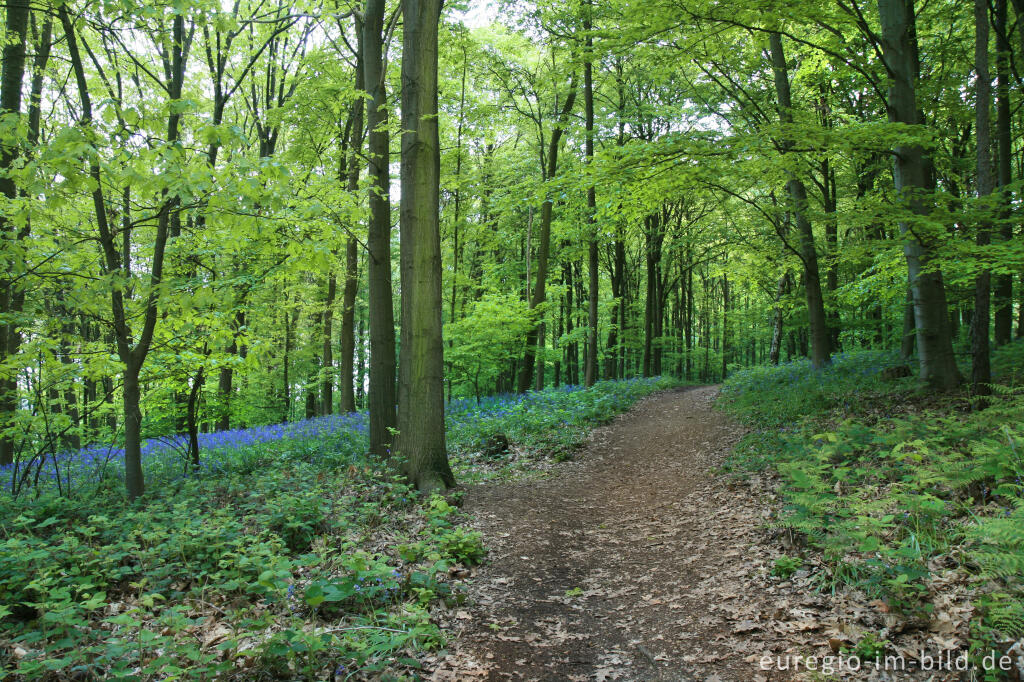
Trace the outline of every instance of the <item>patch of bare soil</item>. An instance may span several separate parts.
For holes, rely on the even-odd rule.
[[[445,615],[443,625],[454,638],[446,654],[426,662],[434,680],[727,680],[763,682],[794,678],[793,670],[778,670],[775,657],[828,655],[830,638],[840,626],[836,603],[805,585],[806,570],[785,581],[770,575],[771,561],[784,552],[765,527],[773,505],[772,486],[755,480],[752,485],[731,483],[716,470],[744,432],[735,422],[712,408],[716,386],[660,393],[643,401],[609,425],[596,430],[584,450],[547,480],[479,486],[468,491],[465,505],[491,551],[489,560],[467,584],[469,604]],[[874,679],[908,679],[903,675],[875,674]],[[772,655],[771,664],[762,669],[762,656]]]

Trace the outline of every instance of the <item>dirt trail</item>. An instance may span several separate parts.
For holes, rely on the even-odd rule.
[[[744,431],[712,406],[718,389],[707,387],[661,393],[645,400],[607,426],[597,430],[580,456],[544,481],[480,486],[467,492],[466,507],[491,550],[490,561],[467,583],[471,604],[453,613],[446,627],[458,634],[445,657],[436,662],[433,680],[504,679],[553,680],[782,680],[780,673],[761,672],[759,662],[765,651],[784,652],[809,616],[803,607],[820,607],[819,596],[777,588],[765,569],[773,552],[766,546],[764,506],[746,486],[733,488],[715,470]]]

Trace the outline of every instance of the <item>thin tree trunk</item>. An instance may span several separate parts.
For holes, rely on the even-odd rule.
[[[349,236],[346,245],[346,260],[343,299],[339,376],[341,384],[340,409],[343,413],[354,412],[356,408],[356,398],[354,388],[355,376],[355,308],[358,291],[359,245],[355,237]],[[363,146],[364,100],[360,95],[353,103],[347,164],[347,190],[354,195],[358,191],[361,166],[360,154]],[[355,82],[356,92],[362,92],[365,88],[365,78],[363,56],[363,23],[357,19],[356,24],[357,48]]]
[[[1000,201],[1003,208],[1000,214],[1001,221],[1000,238],[1005,242],[1013,239],[1010,204],[1012,197],[1009,187],[1012,182],[1012,154],[1011,109],[1009,84],[1010,74],[1010,46],[1008,41],[1007,0],[995,0],[995,27],[997,50],[997,104],[996,139],[998,147],[998,183],[1001,193]],[[1013,274],[997,274],[994,278],[994,342],[996,346],[1008,344],[1012,339],[1013,300]]]
[[[729,282],[727,276],[723,274],[722,281],[723,302],[722,331],[721,335],[722,341],[722,380],[724,381],[727,375],[729,348],[729,340],[728,336],[729,322],[730,296]]]
[[[605,374],[605,379],[614,379],[619,378],[620,334],[619,312],[622,305],[622,291],[623,267],[618,257],[619,251],[618,247],[619,241],[617,237],[613,250],[611,279],[613,302],[611,310],[611,320],[606,347]]]
[[[349,238],[346,248],[345,284],[343,294],[343,304],[342,325],[340,339],[340,363],[339,367],[340,395],[339,409],[343,414],[356,411],[355,389],[355,309],[358,284],[358,244],[355,239]]]
[[[773,323],[772,327],[773,331],[769,353],[769,363],[773,365],[778,365],[780,361],[780,354],[783,335],[783,328],[784,316],[782,308],[780,304],[782,297],[788,293],[790,282],[789,273],[785,273],[779,280],[775,298],[775,306],[773,310]]]
[[[217,430],[229,430],[231,423],[231,403],[234,390],[233,385],[234,373],[232,367],[222,367],[218,374],[218,393],[221,403],[219,407],[220,413],[216,425]],[[241,348],[238,343],[238,338],[240,331],[245,325],[245,312],[242,308],[236,311],[233,323],[232,339],[225,351],[229,356],[234,357],[241,354]]]
[[[546,283],[550,246],[551,225],[553,212],[553,199],[549,196],[542,205],[538,253],[538,264],[536,276],[536,282],[529,306],[532,313],[546,301]],[[577,95],[575,82],[570,82],[569,91],[550,140],[547,155],[547,178],[554,177],[557,170],[558,155],[560,143]],[[534,373],[541,320],[536,320],[527,332],[523,362],[520,368],[517,385],[517,392],[523,393],[529,390]]]
[[[198,439],[198,403],[200,394],[205,378],[204,366],[200,366],[199,370],[192,380],[192,384],[186,405],[186,426],[188,437],[188,460],[193,470],[198,471],[200,467],[200,451]]]
[[[282,421],[286,422],[290,421],[291,411],[291,389],[290,366],[290,356],[292,348],[291,322],[291,316],[287,310],[283,311],[284,330],[285,334],[283,358],[282,389],[282,403],[281,407],[282,411]]]
[[[461,256],[460,227],[462,200],[461,186],[462,166],[462,143],[465,120],[466,86],[468,67],[468,57],[466,43],[462,41],[462,67],[459,114],[456,138],[456,163],[454,201],[453,232],[453,263],[449,323],[456,322],[458,295],[459,268]],[[449,403],[452,399],[453,387],[453,378],[449,368],[449,375],[447,381]],[[449,339],[449,353],[453,347],[454,339]]]
[[[686,284],[685,321],[684,325],[685,347],[686,358],[685,361],[685,377],[688,381],[692,379],[693,375],[693,364],[692,355],[694,347],[693,340],[694,302],[693,277],[693,270],[692,257],[688,248],[687,255],[689,264],[687,268],[685,280]]]
[[[162,196],[163,203],[158,216],[152,256],[149,266],[149,285],[141,330],[136,338],[131,331],[126,310],[124,292],[117,288],[110,290],[114,333],[119,358],[124,365],[123,378],[123,400],[125,416],[125,475],[128,498],[134,500],[145,492],[141,458],[141,420],[139,374],[150,349],[158,317],[159,288],[162,281],[166,246],[178,201],[165,190]],[[130,230],[122,231],[123,253],[119,254],[109,225],[99,162],[93,155],[89,162],[93,202],[103,255],[105,273],[130,278]],[[91,98],[74,27],[65,5],[58,9],[79,94],[82,112],[81,125],[88,128],[93,120]],[[177,15],[172,20],[167,91],[169,102],[181,99],[187,51],[183,15]],[[167,120],[166,140],[168,145],[177,144],[181,112],[171,110]]]
[[[355,395],[357,408],[366,408],[367,360],[367,323],[364,315],[360,313],[359,317],[357,333],[357,360],[356,383]]]
[[[812,226],[807,216],[807,194],[805,184],[793,174],[786,185],[800,242],[800,255],[803,262],[806,295],[808,308],[809,328],[812,351],[812,366],[818,370],[831,362],[830,336],[824,306],[816,246]],[[787,65],[783,50],[781,35],[773,31],[770,35],[770,43],[780,119],[784,125],[792,123],[792,103]],[[784,154],[792,148],[792,140],[786,138],[781,145]]]
[[[368,245],[369,315],[370,349],[369,388],[369,451],[384,458],[391,455],[392,431],[397,425],[396,404],[396,387],[395,332],[392,287],[390,184],[390,138],[387,127],[388,120],[383,36],[385,9],[385,0],[366,0],[364,16],[363,51],[365,82],[370,98],[367,119],[369,134],[369,167],[372,180],[369,199],[370,215]]]
[[[979,200],[985,201],[993,192],[994,184],[991,154],[991,139],[990,110],[992,101],[989,65],[989,37],[988,0],[974,0],[975,25],[976,116],[977,160],[977,188]],[[975,277],[975,296],[972,335],[972,392],[976,395],[987,395],[991,393],[990,338],[990,303],[991,275],[988,270],[982,270]],[[983,216],[979,225],[976,240],[979,247],[984,247],[990,244],[990,224],[987,217]]]
[[[333,391],[335,382],[333,352],[333,317],[337,288],[337,278],[332,274],[328,280],[327,295],[323,316],[323,339],[322,358],[321,362],[323,374],[321,385],[321,397],[319,415],[324,416],[334,414],[334,406]]]
[[[599,253],[596,220],[596,187],[591,184],[587,191],[587,217],[590,228],[590,237],[588,247],[588,324],[589,322],[587,353],[585,362],[584,383],[587,387],[593,386],[598,376],[598,342]],[[593,85],[593,44],[591,11],[593,1],[587,0],[584,23],[586,34],[585,44],[587,52],[584,67],[585,116],[586,134],[585,154],[588,165],[592,163],[594,155],[594,108]]]
[[[575,329],[573,318],[575,285],[572,266],[569,262],[563,266],[563,276],[562,281],[566,288],[564,300],[566,315],[566,321],[565,334],[571,337]],[[578,384],[578,377],[574,374],[573,369],[578,363],[578,346],[571,340],[566,346],[566,366],[567,384]]]
[[[538,391],[543,390],[546,378],[546,369],[545,365],[546,349],[546,321],[541,321],[538,326],[536,349],[538,353],[534,375],[534,381],[533,390]]]

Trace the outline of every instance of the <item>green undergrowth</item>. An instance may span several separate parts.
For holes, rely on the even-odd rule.
[[[809,551],[822,557],[825,569],[816,576],[824,589],[852,586],[886,602],[889,608],[911,619],[931,616],[935,571],[952,569],[964,579],[980,617],[971,622],[972,653],[977,659],[1024,636],[1024,588],[1024,393],[1016,385],[1024,348],[1020,342],[995,352],[996,394],[987,409],[977,410],[965,394],[934,396],[919,389],[915,377],[895,378],[896,357],[870,351],[837,357],[831,367],[815,372],[804,362],[778,367],[761,367],[735,373],[723,388],[720,406],[753,427],[725,466],[736,475],[771,468],[780,475],[783,509],[777,521]]]
[[[586,391],[573,386],[530,393],[525,396],[500,396],[486,399],[479,404],[467,404],[464,415],[448,420],[449,451],[457,478],[465,483],[530,476],[544,469],[537,466],[539,460],[565,461],[571,459],[594,427],[608,422],[644,397],[656,392],[682,386],[678,380],[668,377],[658,377],[599,382]]]
[[[481,537],[466,528],[451,496],[423,498],[382,466],[339,446],[336,438],[291,448],[286,441],[239,448],[201,476],[165,479],[132,505],[108,481],[68,497],[41,490],[39,496],[0,496],[0,679],[310,679],[416,679],[419,653],[443,646],[446,639],[431,617],[438,609],[457,608],[464,600],[454,576],[487,557]],[[452,406],[449,416],[449,443],[462,481],[511,474],[514,462],[567,457],[592,426],[607,421],[642,397],[673,383],[654,379],[603,383],[590,390],[560,389]],[[499,433],[512,449],[530,456],[517,459],[508,452],[482,454]]]
[[[297,465],[270,469],[253,476],[228,475],[213,483],[189,482],[149,495],[143,504],[113,509],[102,499],[40,499],[19,510],[5,509],[0,552],[0,613],[9,656],[3,670],[28,679],[63,678],[164,679],[184,675],[189,679],[216,677],[314,679],[345,679],[345,673],[415,665],[413,660],[400,661],[402,652],[441,645],[441,632],[430,622],[429,609],[438,602],[457,598],[447,581],[449,566],[482,560],[481,539],[457,525],[458,513],[441,497],[419,501],[408,487],[382,470],[338,465],[334,470],[322,464],[316,468]],[[417,544],[417,555],[402,557],[401,542]]]

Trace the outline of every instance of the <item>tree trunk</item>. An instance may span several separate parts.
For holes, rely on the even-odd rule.
[[[18,317],[22,311],[24,300],[24,291],[12,276],[18,264],[8,262],[5,254],[0,282],[0,315],[3,319],[0,329],[0,366],[4,373],[0,378],[0,467],[9,464],[14,460],[14,441],[12,432],[17,404],[17,371],[12,367],[8,367],[8,358],[13,358],[20,352],[21,340]],[[30,12],[28,2],[9,2],[6,9],[5,38],[2,54],[2,76],[0,80],[0,114],[21,116],[22,89],[25,67],[26,42]],[[5,144],[0,155],[0,190],[8,202],[16,200],[19,190],[7,173],[17,157],[18,144]],[[27,238],[28,231],[9,221],[5,212],[0,214],[0,238],[4,242],[15,242]]]
[[[316,350],[315,335],[311,332],[311,345],[314,350],[304,383],[305,413],[305,420],[317,417],[321,410],[319,402],[320,390],[318,371],[322,364],[321,358],[317,356]],[[321,311],[317,311],[310,315],[308,326],[311,330],[322,329],[323,315]]]
[[[785,273],[779,280],[775,298],[776,304],[773,313],[772,335],[771,344],[769,352],[769,363],[773,365],[778,365],[780,361],[781,343],[782,343],[784,315],[780,302],[783,296],[787,294],[789,290],[789,274]]]
[[[340,359],[339,376],[341,384],[340,411],[346,413],[356,411],[356,404],[354,387],[355,337],[355,310],[358,287],[359,243],[351,234],[346,242],[346,261],[343,294],[342,325],[340,343]],[[354,195],[358,191],[361,166],[360,156],[363,143],[363,129],[365,105],[363,97],[357,97],[353,104],[347,162],[347,190]],[[358,93],[365,89],[365,80],[363,56],[362,22],[357,19],[356,32],[358,42],[355,81],[355,87]]]
[[[575,329],[573,321],[575,284],[573,274],[572,264],[568,263],[563,266],[563,283],[566,289],[565,296],[566,321],[565,334],[571,337]],[[573,369],[578,366],[578,345],[571,341],[566,344],[566,366],[567,384],[578,384],[578,376]]]
[[[550,239],[553,208],[553,199],[549,196],[542,205],[538,252],[538,264],[536,276],[536,282],[529,306],[531,313],[535,311],[546,301],[546,283],[550,246]],[[533,379],[541,320],[537,318],[527,331],[523,362],[519,370],[517,385],[517,391],[522,394],[529,389]],[[577,94],[575,83],[570,83],[569,92],[551,137],[547,155],[547,177],[553,177],[556,172],[560,142]]]
[[[686,356],[685,361],[685,377],[688,381],[692,379],[693,373],[693,364],[692,355],[694,347],[693,338],[694,304],[693,271],[692,257],[688,248],[687,255],[689,264],[687,268],[685,280],[686,284],[685,321],[684,325],[685,347]]]
[[[990,124],[991,92],[991,78],[989,68],[989,37],[988,0],[974,0],[975,28],[976,114],[977,164],[977,188],[979,200],[985,201],[993,192],[994,184],[991,155],[991,128]],[[976,395],[987,395],[991,393],[990,338],[990,300],[991,276],[989,270],[982,270],[976,275],[974,309],[972,332],[972,392]],[[990,241],[990,223],[984,214],[978,227],[976,240],[979,247],[989,246]],[[982,205],[981,212],[987,211],[987,207]]]
[[[546,321],[541,321],[538,326],[537,339],[536,348],[539,356],[536,365],[536,370],[534,373],[534,384],[533,388],[536,392],[543,390],[545,384],[546,376],[545,358],[546,354]]]
[[[354,389],[355,377],[355,309],[358,284],[358,243],[351,237],[346,244],[346,258],[345,281],[343,300],[342,326],[340,338],[340,363],[339,368],[340,390],[340,401],[339,408],[342,413],[356,412],[355,393]]]
[[[125,441],[125,470],[126,486],[130,500],[142,495],[145,491],[143,472],[141,464],[141,421],[142,417],[140,404],[141,394],[139,383],[139,372],[142,367],[131,361],[124,370],[122,391],[123,395],[123,401]]]
[[[420,491],[429,492],[453,487],[456,483],[447,459],[445,436],[442,320],[442,285],[439,216],[440,145],[438,127],[438,25],[442,0],[402,0],[404,23],[401,107],[402,111],[401,212],[401,374],[399,404],[399,446],[403,457],[405,474]]]
[[[217,430],[229,430],[231,423],[231,403],[233,391],[233,377],[234,373],[232,367],[221,367],[218,376],[218,394],[220,398],[220,414],[216,426]],[[233,327],[233,337],[226,351],[227,355],[234,357],[239,354],[238,336],[241,330],[245,325],[245,311],[240,309],[236,312]]]
[[[724,381],[727,375],[728,364],[729,344],[728,332],[729,326],[730,292],[727,275],[723,275],[722,280],[723,304],[722,327],[721,337],[722,339],[722,380]]]
[[[198,401],[205,378],[204,367],[201,366],[193,379],[186,406],[186,426],[188,438],[187,458],[193,470],[198,471],[200,467],[200,452],[198,438]]]
[[[622,288],[624,264],[624,250],[622,250],[622,260],[620,260],[620,241],[617,236],[612,252],[611,279],[613,302],[611,310],[611,321],[606,348],[605,371],[605,379],[612,379],[620,378],[619,372],[620,342],[621,335],[620,326],[620,310],[623,304],[622,295]]]
[[[1000,215],[1001,220],[1000,237],[1003,241],[1010,241],[1013,236],[1010,205],[1013,196],[1009,187],[1012,182],[1012,148],[1010,92],[1009,88],[1010,70],[1010,46],[1008,41],[1007,0],[995,0],[995,27],[997,50],[997,116],[995,137],[998,147],[998,183],[1001,193],[1000,202],[1003,209]],[[1013,304],[1012,300],[1013,286],[1013,274],[999,274],[994,277],[994,342],[996,346],[1008,344],[1012,339]]]
[[[935,389],[948,390],[960,385],[961,377],[956,363],[948,327],[946,295],[941,271],[931,266],[932,253],[930,244],[922,241],[910,223],[904,222],[900,224],[914,305],[914,313],[921,379]],[[890,80],[887,109],[890,122],[915,125],[919,123],[916,95],[916,84],[920,74],[913,0],[877,0],[882,32],[882,54]],[[895,190],[905,198],[915,216],[927,216],[930,211],[929,202],[920,194],[928,188],[927,175],[928,163],[920,144],[909,143],[893,149]]]
[[[459,281],[459,269],[462,246],[460,242],[460,224],[462,209],[462,195],[461,190],[463,157],[462,152],[462,145],[465,120],[466,90],[466,83],[468,71],[468,49],[464,40],[462,46],[462,66],[460,96],[459,116],[456,137],[456,159],[454,201],[453,232],[453,261],[449,323],[456,323]],[[447,379],[448,395],[448,401],[451,402],[453,391],[453,378],[449,368],[449,375]],[[450,352],[453,347],[454,340],[450,339],[448,345]]]
[[[900,349],[900,357],[903,362],[909,361],[913,354],[916,340],[916,321],[914,311],[914,304],[913,295],[911,290],[908,286],[902,324],[902,331]]]
[[[149,265],[149,283],[141,328],[137,337],[131,331],[125,304],[125,291],[115,287],[110,292],[114,337],[119,358],[125,367],[123,385],[125,421],[125,463],[127,495],[132,501],[144,493],[141,459],[140,428],[141,424],[139,374],[150,349],[158,317],[159,288],[162,282],[166,247],[178,201],[165,190],[162,195],[162,206],[156,218],[156,228],[152,256]],[[92,196],[103,259],[103,268],[106,274],[130,278],[131,231],[126,228],[121,236],[123,246],[120,254],[109,224],[99,161],[92,155],[89,162],[89,172],[93,183]],[[82,113],[80,124],[88,129],[93,119],[91,98],[74,27],[66,8],[63,4],[58,10],[79,95]],[[166,89],[169,102],[180,100],[186,70],[185,57],[188,51],[184,31],[184,16],[178,14],[172,20]],[[171,147],[178,142],[181,112],[172,110],[167,119],[166,143]],[[130,225],[127,213],[122,219]]]
[[[807,194],[805,184],[793,174],[786,185],[800,243],[800,254],[804,268],[806,297],[808,306],[809,328],[812,353],[812,367],[819,370],[831,362],[830,335],[824,307],[816,246],[812,226],[807,216]],[[773,32],[769,36],[780,119],[784,125],[792,124],[792,103],[787,66],[780,34]],[[793,147],[793,141],[787,138],[781,144],[783,155]]]
[[[284,342],[282,384],[281,403],[282,417],[282,421],[286,422],[290,421],[291,411],[291,389],[290,366],[290,356],[292,348],[291,321],[291,316],[286,309],[283,313],[284,331],[285,337]]]
[[[588,248],[588,268],[589,272],[588,289],[588,343],[585,364],[584,383],[587,388],[593,386],[598,376],[598,364],[597,360],[599,272],[598,236],[596,222],[596,187],[590,184],[587,191],[587,217],[590,228],[590,236]],[[594,109],[593,86],[593,38],[591,34],[591,0],[587,0],[584,29],[587,33],[585,43],[587,52],[584,67],[585,117],[586,133],[585,153],[588,166],[592,163],[594,155]]]
[[[335,380],[333,354],[333,317],[337,288],[337,278],[332,274],[329,279],[323,319],[323,332],[322,369],[323,373],[321,388],[320,415],[324,416],[334,414],[334,407],[333,391]]]
[[[388,115],[383,50],[385,0],[366,0],[363,36],[363,56],[365,81],[370,99],[367,120],[369,135],[369,168],[372,181],[369,198],[370,215],[368,237],[369,321],[370,349],[369,388],[369,451],[384,458],[391,455],[392,431],[397,425],[395,385],[396,372],[394,315],[392,291],[390,182],[389,156],[390,138],[387,128]]]

